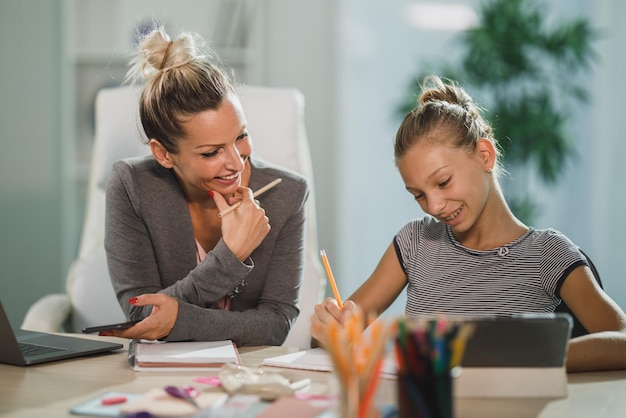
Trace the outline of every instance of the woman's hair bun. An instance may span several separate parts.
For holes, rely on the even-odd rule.
[[[171,40],[165,30],[161,27],[150,32],[140,39],[138,45],[138,52],[132,62],[127,78],[134,80],[142,78],[150,79],[166,72],[183,66],[194,60],[202,57],[198,56],[198,43],[201,40],[196,36],[190,33],[182,33],[175,40]]]

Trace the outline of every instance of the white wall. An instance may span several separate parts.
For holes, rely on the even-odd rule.
[[[337,139],[337,177],[339,193],[335,196],[337,221],[336,239],[339,244],[337,253],[332,254],[336,260],[340,291],[347,296],[372,272],[385,249],[390,245],[395,234],[408,220],[424,214],[405,189],[393,160],[393,138],[402,118],[394,112],[405,95],[408,84],[415,79],[415,75],[432,63],[458,54],[454,40],[455,32],[440,30],[422,30],[411,26],[407,16],[407,8],[411,2],[402,0],[370,1],[349,0],[343,2],[339,13],[341,21],[337,38],[341,52],[338,57],[339,114],[341,115]],[[393,315],[403,312],[405,300],[404,293],[386,314]]]
[[[61,239],[60,218],[61,204],[59,135],[60,123],[59,96],[59,1],[39,1],[3,0],[0,4],[0,53],[2,57],[0,72],[0,297],[12,324],[18,325],[28,306],[42,294],[62,289],[62,280],[60,243]],[[38,13],[33,13],[33,6],[38,6]]]
[[[301,90],[305,97],[305,109],[306,127],[311,149],[311,156],[315,174],[316,200],[320,246],[332,254],[337,253],[336,230],[336,195],[341,193],[336,180],[341,158],[337,151],[338,142],[336,132],[341,117],[337,109],[340,92],[337,88],[337,56],[340,52],[337,43],[336,27],[340,25],[336,10],[339,2],[333,0],[300,1],[284,0],[268,0],[269,7],[267,12],[266,85],[278,87],[295,87]]]
[[[589,255],[598,269],[605,288],[609,294],[622,308],[626,310],[626,284],[620,260],[624,246],[620,240],[626,233],[626,222],[620,214],[621,208],[626,207],[626,195],[623,185],[626,181],[626,174],[623,169],[623,160],[626,153],[626,146],[620,126],[623,110],[622,102],[626,94],[626,83],[623,76],[626,72],[626,52],[622,44],[626,34],[623,21],[626,16],[626,6],[623,2],[610,0],[592,1],[579,0],[575,1],[554,0],[545,2],[550,6],[551,14],[550,19],[562,19],[586,16],[601,35],[595,44],[598,58],[591,70],[581,81],[586,84],[591,94],[589,103],[577,106],[572,115],[568,128],[576,144],[577,156],[570,164],[556,187],[547,187],[535,184],[534,192],[543,212],[534,226],[541,227],[553,227],[565,233]]]
[[[592,94],[591,102],[576,115],[572,124],[578,145],[579,157],[575,166],[571,166],[558,188],[545,194],[546,212],[541,221],[542,225],[553,225],[565,232],[589,253],[600,272],[605,288],[621,307],[626,309],[626,283],[621,264],[624,246],[622,241],[626,233],[626,221],[621,213],[626,204],[624,157],[626,153],[626,144],[622,127],[623,103],[626,92],[626,51],[622,43],[626,36],[626,28],[623,23],[626,16],[626,4],[620,1],[603,0],[582,2],[580,12],[589,16],[593,24],[602,31],[602,38],[596,43],[599,59],[587,81]]]

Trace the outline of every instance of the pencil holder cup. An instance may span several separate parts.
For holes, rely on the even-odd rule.
[[[430,319],[422,319],[409,324],[403,319],[398,319],[398,330],[395,342],[398,378],[397,383],[398,414],[400,418],[452,418],[454,414],[453,379],[458,372],[466,341],[473,331],[472,324],[451,321],[444,318]]]
[[[452,382],[452,377],[450,373],[444,373],[440,375],[434,375],[425,379],[421,376],[417,376],[409,373],[403,373],[398,375],[397,384],[398,417],[403,418],[450,418],[454,417]]]

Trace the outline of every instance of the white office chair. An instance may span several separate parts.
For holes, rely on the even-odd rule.
[[[125,317],[117,301],[109,278],[104,247],[104,223],[105,191],[112,165],[115,161],[126,157],[146,155],[151,151],[140,139],[143,134],[138,115],[139,88],[126,86],[100,90],[96,99],[96,127],[92,163],[88,186],[87,203],[78,256],[71,266],[66,283],[67,293],[47,295],[35,303],[26,314],[21,328],[46,332],[64,330],[78,333],[83,327],[124,321]],[[317,240],[314,189],[308,143],[304,125],[304,98],[298,90],[258,87],[242,87],[239,92],[242,104],[254,144],[254,152],[265,159],[305,175],[310,180],[311,190],[307,208],[304,277],[299,306],[300,315],[283,345],[306,348],[310,347],[309,325],[314,305],[322,301],[325,293],[326,278],[320,265]]]

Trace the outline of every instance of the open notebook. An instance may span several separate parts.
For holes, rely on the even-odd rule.
[[[123,348],[123,345],[106,341],[31,331],[21,330],[13,330],[0,301],[0,362],[20,366],[25,366],[50,362],[65,359],[107,352]]]

